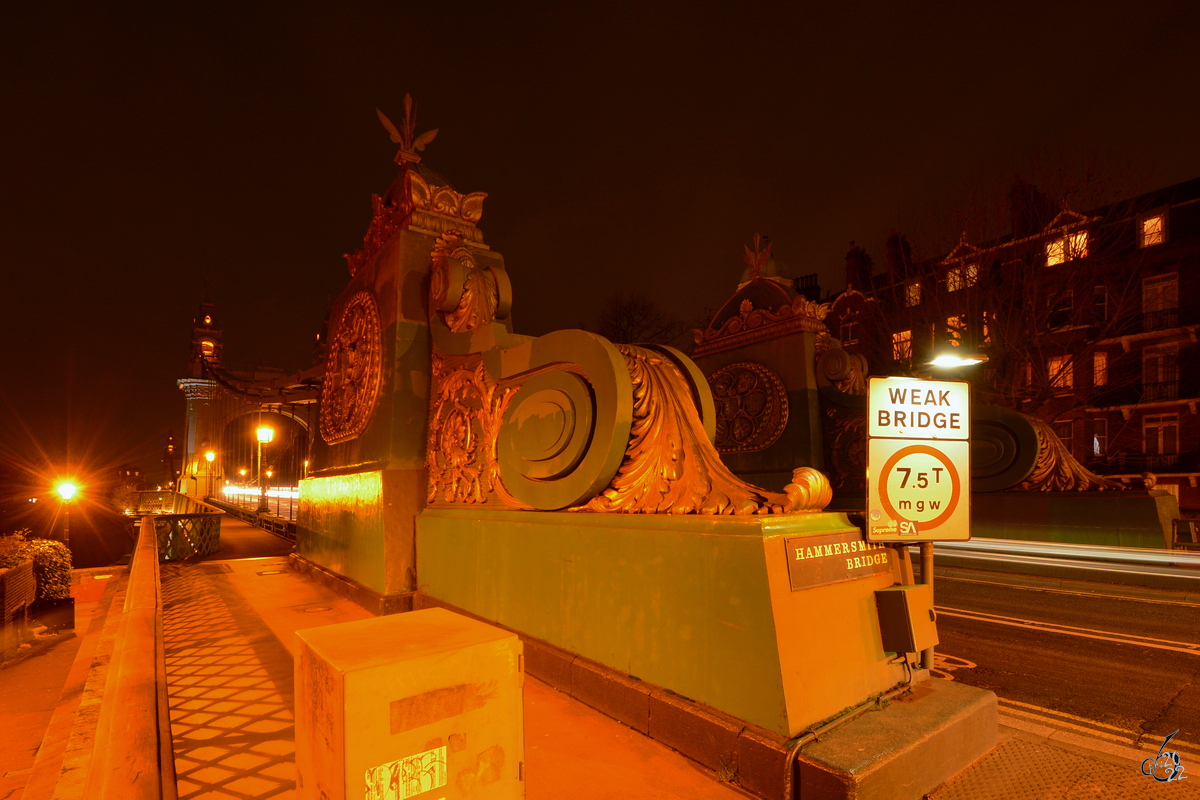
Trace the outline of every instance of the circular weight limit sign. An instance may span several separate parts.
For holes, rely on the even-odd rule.
[[[919,444],[901,448],[886,461],[879,476],[879,496],[884,509],[892,519],[917,522],[922,533],[936,528],[951,518],[961,496],[961,481],[958,470],[946,454],[931,446]]]

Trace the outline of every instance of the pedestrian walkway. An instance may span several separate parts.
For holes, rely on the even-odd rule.
[[[281,558],[163,565],[164,639],[179,799],[220,798],[255,800],[292,797],[294,789],[293,657],[296,649],[295,630],[369,617],[368,612],[290,570]],[[681,755],[532,678],[525,679],[526,785],[529,800],[609,800],[614,797],[715,800],[751,797]]]
[[[222,560],[279,556],[286,556],[293,550],[293,543],[284,538],[230,515],[226,514],[221,518],[220,541],[220,549],[215,553],[200,560]]]

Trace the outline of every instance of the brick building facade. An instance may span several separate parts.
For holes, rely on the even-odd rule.
[[[1200,178],[1085,212],[1050,207],[1030,186],[1018,184],[1013,193],[1012,233],[977,246],[964,239],[946,256],[914,264],[904,237],[892,233],[886,246],[885,267],[878,275],[868,253],[856,246],[846,256],[846,290],[834,297],[826,322],[832,335],[866,357],[874,374],[937,375],[928,362],[941,351],[979,353],[989,360],[961,372],[973,384],[976,402],[998,404],[1036,415],[1050,422],[1076,458],[1096,472],[1141,486],[1148,471],[1159,487],[1175,493],[1185,514],[1200,515],[1200,349],[1197,345],[1200,312]]]

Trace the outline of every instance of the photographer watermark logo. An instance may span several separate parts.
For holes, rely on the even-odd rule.
[[[1165,751],[1168,742],[1180,732],[1178,730],[1166,736],[1156,757],[1145,759],[1142,763],[1141,770],[1142,774],[1151,777],[1155,780],[1163,783],[1180,780],[1187,778],[1184,767],[1181,762],[1178,752],[1172,751]]]

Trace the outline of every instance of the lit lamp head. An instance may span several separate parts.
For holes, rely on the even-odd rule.
[[[928,365],[945,369],[951,369],[972,366],[985,362],[988,360],[986,355],[966,353],[943,353],[936,356]]]
[[[269,443],[273,440],[274,432],[273,428],[264,426],[258,428],[256,432],[257,436],[257,441],[264,444]]]
[[[215,451],[210,450],[205,453],[205,458],[210,464],[215,461],[216,455]]]
[[[64,501],[69,501],[76,495],[78,488],[73,482],[67,481],[59,483],[56,487],[56,491]]]

